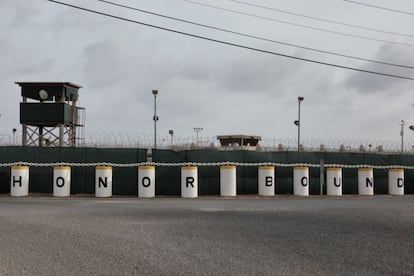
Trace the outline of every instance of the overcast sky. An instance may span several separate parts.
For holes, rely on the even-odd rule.
[[[202,40],[110,18],[66,7],[44,0],[0,0],[0,90],[3,96],[0,102],[0,132],[6,133],[17,127],[20,132],[19,117],[20,90],[15,81],[68,81],[82,85],[79,105],[86,108],[86,134],[107,131],[117,133],[137,133],[151,137],[153,133],[153,89],[158,89],[157,106],[159,118],[157,133],[168,138],[168,130],[173,129],[177,137],[194,136],[193,127],[203,127],[202,136],[211,136],[226,134],[249,134],[272,138],[297,137],[297,128],[293,123],[298,117],[298,96],[304,97],[301,107],[302,135],[305,139],[344,138],[400,141],[400,120],[414,125],[414,81],[380,76],[306,62]],[[406,14],[377,9],[340,0],[243,0],[269,9],[254,7],[226,0],[209,1],[193,0],[197,2],[254,15],[255,17],[199,5],[181,0],[112,0],[118,3],[157,13],[264,38],[347,55],[386,62],[414,66],[414,16]],[[95,0],[61,1],[142,22],[268,51],[350,67],[414,78],[414,69],[405,69],[329,55],[217,31],[113,6]],[[414,0],[360,0],[362,2],[414,13]],[[291,12],[405,35],[387,34],[334,24],[274,11],[268,8],[280,9]],[[319,31],[281,23],[277,20],[377,39],[370,40]],[[414,141],[414,132],[406,131],[406,141]]]

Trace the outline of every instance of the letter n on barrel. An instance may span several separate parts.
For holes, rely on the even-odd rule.
[[[373,195],[374,193],[374,183],[373,172],[373,168],[361,168],[359,169],[358,170],[358,191],[359,195]]]

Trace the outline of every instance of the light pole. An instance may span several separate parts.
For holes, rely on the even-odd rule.
[[[13,135],[13,144],[16,145],[17,144],[16,141],[16,135],[17,129],[15,128],[12,129]]]
[[[403,153],[404,147],[404,127],[406,124],[407,123],[403,120],[402,119],[400,124],[401,126],[400,137],[401,135],[401,153]]]
[[[152,90],[152,94],[154,95],[154,114],[153,118],[154,124],[154,149],[157,149],[157,141],[156,143],[157,137],[157,131],[156,124],[159,119],[156,112],[156,99],[158,92],[158,90]]]
[[[196,132],[196,145],[198,146],[199,141],[198,139],[199,135],[198,137],[199,132],[200,132],[204,129],[201,127],[196,127],[192,129]]]
[[[174,143],[173,136],[174,138],[174,130],[169,130],[169,134],[171,135],[171,147],[173,147]]]
[[[298,137],[297,141],[298,143],[297,150],[299,153],[300,149],[300,105],[301,103],[304,99],[304,97],[298,97],[298,120],[296,120],[295,119],[294,124],[297,125],[298,129]]]

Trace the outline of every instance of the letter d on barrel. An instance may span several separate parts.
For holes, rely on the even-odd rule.
[[[294,195],[303,196],[309,196],[309,168],[307,167],[294,167],[293,174],[293,184]]]
[[[389,172],[388,178],[388,182],[389,194],[392,195],[404,195],[404,169],[390,169]]]
[[[71,172],[71,168],[68,166],[56,166],[54,167],[53,180],[53,196],[58,197],[65,197],[70,196],[70,190]]]
[[[155,166],[139,166],[138,169],[138,196],[144,198],[150,198],[155,197]]]

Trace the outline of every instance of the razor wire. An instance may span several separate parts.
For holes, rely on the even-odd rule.
[[[15,161],[17,162],[0,163],[0,167],[26,166],[33,167],[57,167],[61,166],[80,167],[92,167],[105,166],[117,168],[128,168],[144,166],[165,167],[184,167],[188,166],[207,167],[235,166],[238,167],[264,167],[269,166],[287,168],[302,167],[317,168],[321,168],[321,163],[289,163],[267,162],[262,162],[248,163],[227,161],[221,162],[175,162],[171,163],[161,162],[150,162],[128,163],[97,162],[86,163],[66,162],[56,162],[44,163],[20,161]],[[382,165],[360,164],[323,164],[322,168],[332,168],[355,169],[363,168],[382,169],[407,169],[409,170],[414,169],[414,166],[404,165]]]

